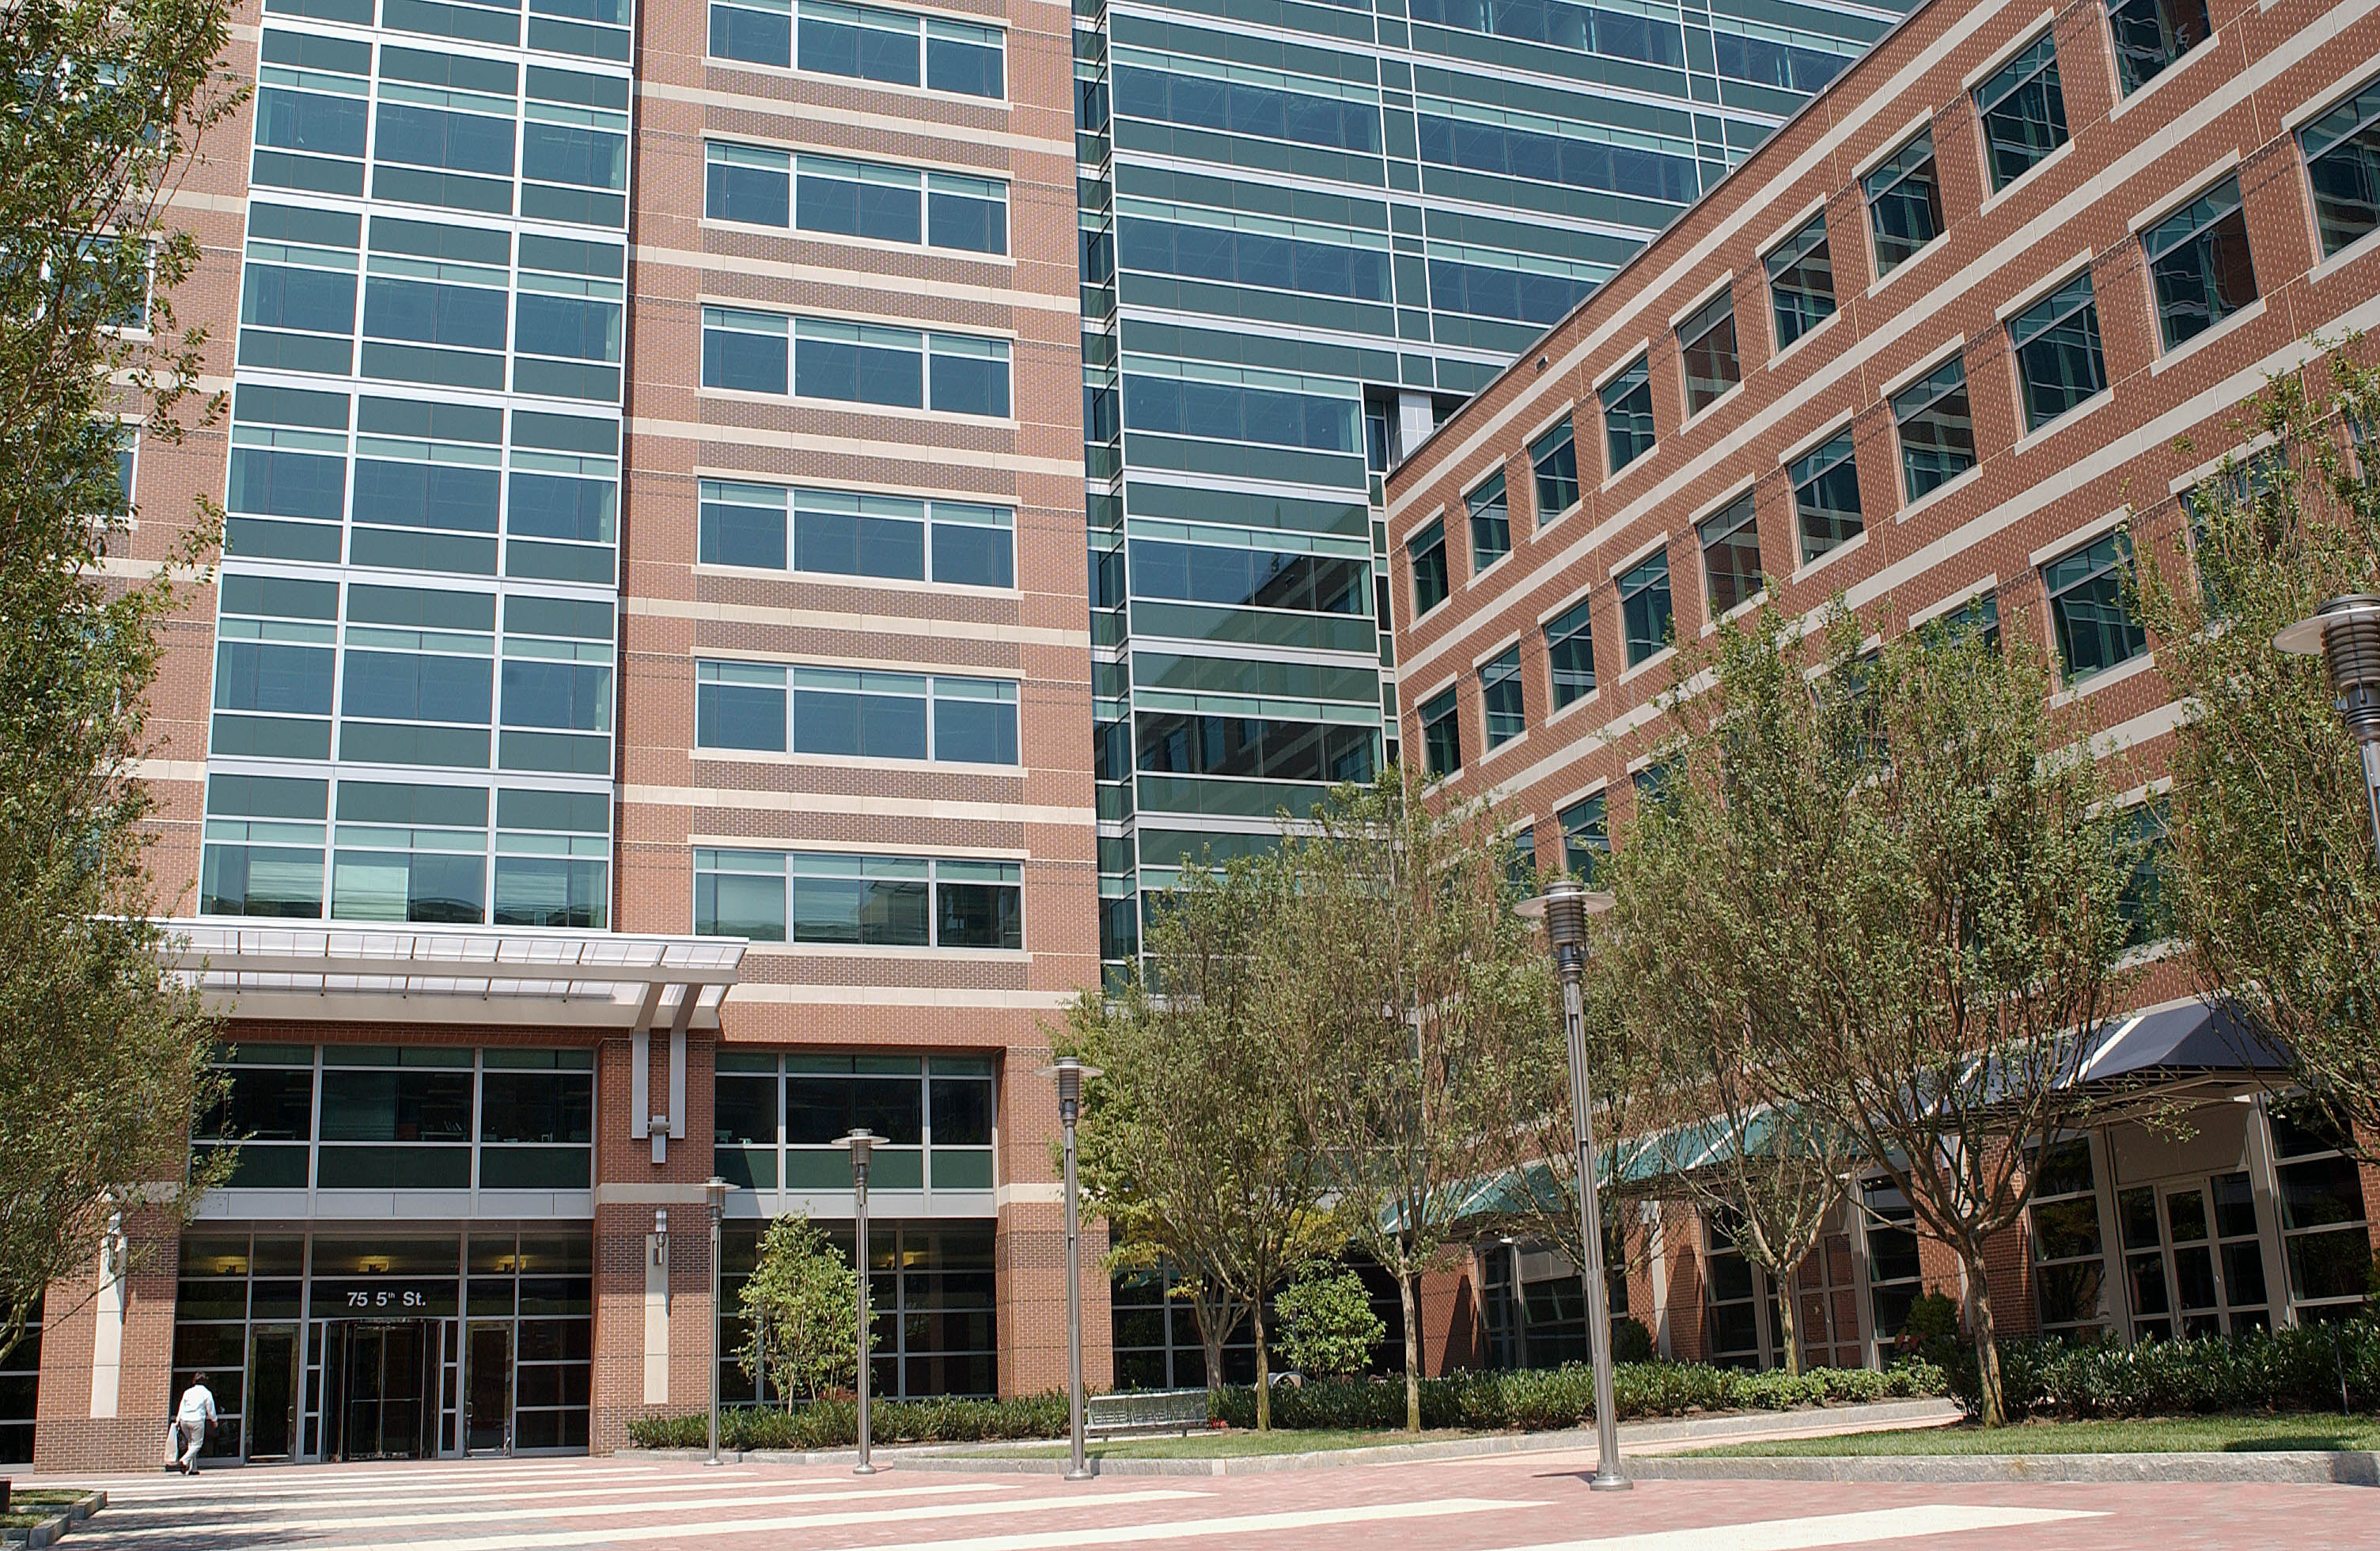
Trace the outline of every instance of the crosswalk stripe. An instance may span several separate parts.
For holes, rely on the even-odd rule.
[[[863,1551],[1053,1551],[1063,1547],[1139,1544],[1156,1541],[1258,1534],[1284,1531],[1316,1529],[1552,1506],[1547,1502],[1518,1499],[1449,1498],[1333,1509],[1148,1522],[1075,1530],[1053,1530],[939,1541],[866,1545]]]
[[[446,1538],[434,1535],[406,1534],[398,1542],[409,1551],[536,1551],[540,1548],[592,1545],[609,1545],[693,1538],[713,1541],[723,1536],[934,1521],[992,1514],[1054,1512],[1128,1505],[1202,1499],[1207,1494],[1175,1489],[1147,1489],[1125,1492],[926,1505],[901,1509],[735,1519],[710,1519],[670,1524],[623,1527],[609,1525]],[[364,1544],[342,1540],[332,1524],[309,1524],[309,1532],[327,1532],[309,1544],[343,1546],[346,1551],[363,1551]]]
[[[488,1484],[516,1481],[550,1482],[557,1478],[555,1470],[492,1465],[447,1471],[425,1471],[419,1473],[400,1471],[348,1472],[336,1465],[291,1467],[263,1466],[202,1472],[196,1481],[200,1488],[218,1486],[248,1496],[311,1496],[350,1491],[358,1487],[425,1487],[450,1483]],[[193,1489],[191,1480],[161,1472],[131,1476],[79,1478],[68,1484],[107,1490],[113,1501],[118,1494],[185,1496]],[[668,1473],[655,1466],[632,1469],[589,1469],[569,1471],[568,1479],[580,1482],[655,1480]]]
[[[237,1504],[224,1504],[224,1521],[208,1524],[184,1513],[168,1525],[126,1528],[115,1533],[124,1540],[188,1533],[193,1527],[236,1528],[259,1533],[267,1529],[287,1527],[322,1533],[462,1524],[490,1520],[554,1522],[592,1517],[688,1512],[710,1506],[680,1502],[605,1502],[565,1507],[519,1508],[504,1506],[465,1510],[354,1515],[336,1517],[296,1516],[284,1510],[258,1515],[240,1514]],[[819,1482],[812,1490],[733,1499],[715,1506],[738,1510],[758,1508],[866,1497],[947,1496],[1020,1490],[1021,1484],[944,1484],[880,1486]],[[831,1485],[841,1486],[839,1490],[817,1490]]]
[[[557,1498],[583,1500],[592,1496],[650,1497],[803,1489],[820,1490],[844,1483],[841,1476],[805,1481],[749,1475],[718,1477],[690,1482],[682,1480],[629,1485],[599,1484],[570,1489],[528,1491],[436,1492],[440,1503],[492,1502],[517,1504]],[[417,1492],[363,1495],[328,1487],[301,1494],[275,1494],[268,1503],[263,1493],[247,1493],[202,1497],[169,1492],[136,1496],[109,1492],[110,1507],[235,1507],[265,1506],[294,1512],[318,1501],[350,1509],[383,1499],[399,1500],[419,1496]],[[985,1483],[970,1488],[944,1487],[937,1489],[1014,1490],[1016,1484]]]
[[[1813,1548],[1935,1536],[1985,1529],[2022,1527],[2107,1515],[2087,1510],[2034,1509],[1985,1505],[1919,1505],[1848,1513],[1660,1531],[1507,1548],[1511,1551],[1808,1551]]]

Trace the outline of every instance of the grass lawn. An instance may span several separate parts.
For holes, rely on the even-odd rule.
[[[1211,1459],[1344,1449],[1427,1441],[1442,1441],[1475,1436],[1459,1430],[1428,1431],[1417,1436],[1402,1431],[1314,1429],[1276,1429],[1266,1434],[1245,1428],[1227,1431],[1195,1433],[1185,1437],[1163,1436],[1117,1439],[1088,1444],[1087,1451],[1091,1457],[1111,1459]],[[1063,1442],[967,1451],[971,1454],[1001,1458],[1064,1458],[1070,1450]]]
[[[1965,1454],[2225,1452],[2228,1451],[2380,1449],[2380,1418],[2313,1413],[2275,1416],[2224,1415],[2167,1419],[2022,1423],[1990,1431],[1966,1424],[1939,1428],[1750,1442],[1694,1451],[1699,1456],[1851,1456]]]

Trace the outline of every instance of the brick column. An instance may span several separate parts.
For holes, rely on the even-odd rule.
[[[1052,1144],[1058,1133],[1057,1103],[1052,1080],[1038,1073],[1048,1052],[1012,1047],[1000,1067],[999,1202],[995,1242],[1000,1393],[1007,1398],[1063,1390],[1067,1378],[1063,1203]],[[1102,1265],[1110,1241],[1104,1221],[1082,1222],[1082,1302],[1085,1386],[1088,1393],[1113,1387],[1109,1278]]]
[[[160,1469],[166,1460],[165,1432],[173,1403],[171,1361],[178,1260],[178,1230],[171,1220],[152,1217],[127,1225],[133,1241],[131,1269],[119,1284],[120,1339],[112,1396],[94,1378],[94,1353],[103,1303],[96,1249],[86,1272],[53,1282],[43,1296],[48,1323],[42,1331],[33,1470],[40,1471],[133,1471]]]

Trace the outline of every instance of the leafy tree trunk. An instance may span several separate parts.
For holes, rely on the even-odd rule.
[[[2003,1425],[2008,1417],[1990,1293],[1980,1253],[1962,1251],[1961,1259],[1967,1276],[1973,1338],[1975,1342],[1979,1378],[1980,1422],[1987,1428]]]
[[[1406,1430],[1416,1434],[1423,1430],[1419,1387],[1421,1361],[1417,1292],[1413,1276],[1400,1275],[1398,1281],[1403,1326],[1403,1349],[1406,1403]]]
[[[1256,1414],[1257,1430],[1262,1433],[1270,1429],[1269,1370],[1264,1314],[1262,1300],[1257,1298],[1250,1304],[1250,1317],[1255,1341],[1256,1369]]]
[[[1220,1315],[1210,1316],[1207,1301],[1194,1298],[1193,1307],[1205,1355],[1207,1388],[1211,1396],[1220,1396],[1223,1388],[1223,1354],[1227,1321]]]
[[[1790,1376],[1799,1376],[1803,1370],[1803,1357],[1798,1337],[1798,1315],[1793,1289],[1794,1273],[1772,1273],[1772,1283],[1777,1292],[1779,1337],[1783,1348],[1785,1370]]]

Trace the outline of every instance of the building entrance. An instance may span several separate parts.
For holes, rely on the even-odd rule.
[[[424,1320],[332,1321],[327,1327],[326,1377],[334,1387],[325,1409],[333,1422],[327,1455],[334,1460],[358,1460],[426,1458],[437,1453],[433,1424],[439,1410],[432,1401],[434,1378],[443,1368],[440,1349],[444,1323]]]

